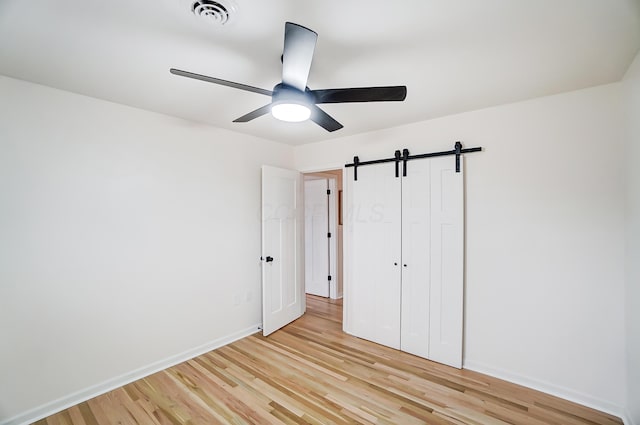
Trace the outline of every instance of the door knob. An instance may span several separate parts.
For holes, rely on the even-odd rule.
[[[272,262],[274,260],[273,257],[269,256],[266,257],[266,262]]]

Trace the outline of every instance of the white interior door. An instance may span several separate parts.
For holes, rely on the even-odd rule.
[[[402,179],[402,253],[403,257],[401,350],[452,366],[460,368],[462,363],[463,313],[463,199],[463,170],[455,173],[455,162],[450,156],[410,161],[407,176]]]
[[[263,334],[266,336],[301,316],[305,310],[304,285],[303,208],[302,178],[299,172],[267,166],[262,166],[262,258]]]
[[[328,207],[329,215],[328,219],[329,225],[329,233],[331,234],[331,238],[329,238],[329,274],[331,278],[329,287],[330,291],[329,296],[334,299],[338,298],[339,277],[338,268],[338,237],[339,239],[338,228],[337,189],[337,182],[335,178],[328,178],[329,196],[329,203]]]
[[[328,187],[328,179],[321,178],[304,181],[305,217],[305,287],[306,293],[323,297],[329,297],[330,283],[328,276],[330,275],[330,262],[329,255],[330,247],[328,235],[329,231],[329,197],[327,193]]]
[[[401,209],[401,179],[395,177],[395,163],[385,163],[358,168],[358,180],[354,181],[352,168],[348,169],[345,183],[348,193],[347,215],[348,251],[349,260],[347,298],[348,310],[346,330],[356,336],[398,349],[400,348],[401,262],[401,235],[400,231]]]

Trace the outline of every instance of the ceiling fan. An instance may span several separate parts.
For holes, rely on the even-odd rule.
[[[238,118],[232,122],[247,122],[271,112],[274,117],[283,121],[298,122],[309,119],[330,132],[340,129],[344,126],[316,105],[327,103],[375,102],[386,101],[403,101],[406,97],[406,86],[363,87],[311,90],[306,86],[317,38],[317,33],[303,26],[287,21],[285,25],[284,48],[282,58],[282,82],[276,85],[273,90],[269,90],[172,68],[169,70],[172,74],[218,84],[264,95],[271,96],[271,103]]]

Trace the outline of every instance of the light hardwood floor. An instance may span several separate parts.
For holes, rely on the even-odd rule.
[[[547,395],[474,372],[454,369],[347,335],[341,331],[342,304],[310,295],[307,299],[307,313],[300,319],[266,338],[257,334],[140,380],[39,421],[37,425],[178,424],[346,424],[363,423],[390,424],[622,424],[618,418]]]

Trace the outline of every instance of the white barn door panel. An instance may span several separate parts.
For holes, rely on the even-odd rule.
[[[348,314],[349,332],[359,337],[398,349],[400,348],[400,254],[401,245],[400,236],[401,204],[400,179],[394,178],[394,164],[388,163],[358,168],[358,181],[353,181],[353,169],[348,170],[346,182],[349,195],[348,209],[349,255],[350,262],[349,273]]]
[[[426,160],[412,161],[406,177],[402,181],[402,247],[403,257],[401,350],[458,368],[462,368],[463,312],[463,273],[464,263],[463,252],[464,242],[463,213],[463,165],[457,174],[451,157],[437,157]]]
[[[303,201],[302,178],[299,172],[267,166],[262,167],[262,231],[263,335],[267,335],[298,318],[303,314],[306,307],[304,293]]]

